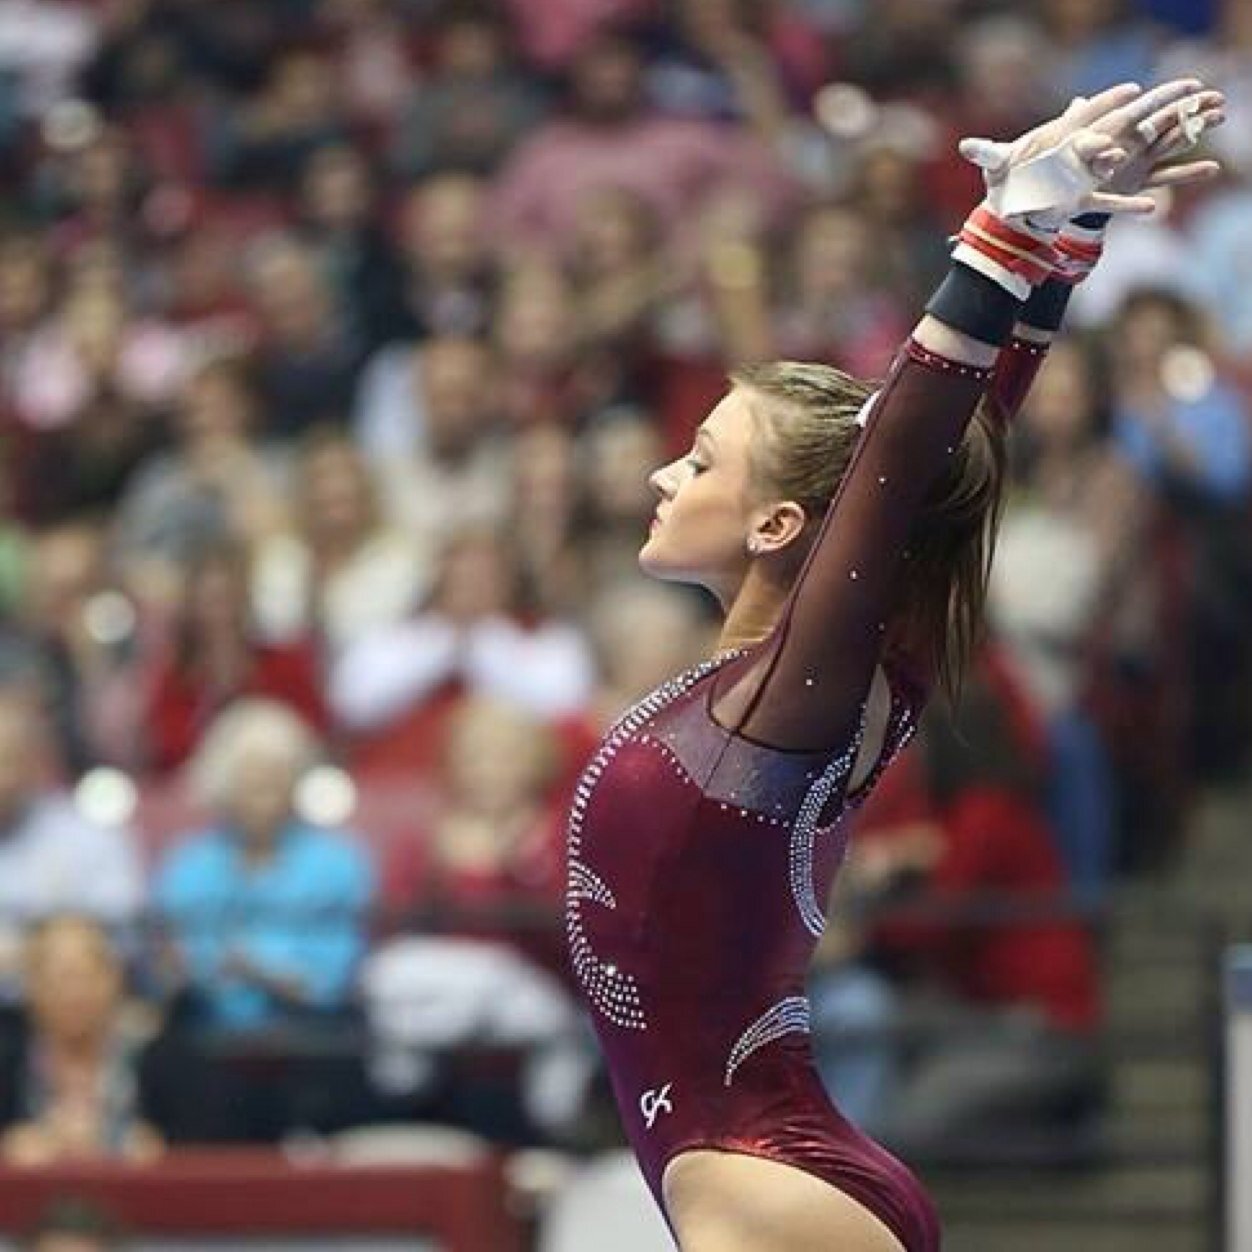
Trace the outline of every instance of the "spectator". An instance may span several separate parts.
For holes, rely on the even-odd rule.
[[[515,706],[492,698],[471,696],[461,702],[447,722],[436,802],[429,824],[394,852],[388,875],[392,916],[410,920],[423,936],[394,939],[370,957],[364,978],[375,1049],[370,1068],[379,1087],[395,1096],[419,1086],[419,1076],[446,1085],[437,1110],[425,1114],[464,1123],[495,1138],[527,1140],[565,1130],[585,1095],[590,1060],[567,987],[568,972],[560,923],[563,885],[564,791],[559,787],[561,742],[555,730]],[[520,1051],[522,1062],[516,1081],[486,1083],[473,1064],[473,1049],[497,1045]],[[428,1007],[419,1017],[400,1008],[414,1001]]]
[[[265,639],[280,640],[316,635],[335,654],[365,633],[398,623],[421,601],[433,574],[433,557],[414,536],[391,525],[381,511],[373,469],[348,437],[329,429],[308,435],[302,448],[296,477],[295,528],[269,537],[258,549],[253,568],[252,589],[258,624]]]
[[[512,35],[504,12],[481,0],[449,0],[438,9],[435,20],[432,73],[416,89],[398,127],[393,163],[405,178],[420,178],[435,172],[454,170],[490,175],[522,137],[531,131],[543,116],[544,104],[532,78],[518,72],[512,57]]]
[[[558,923],[563,889],[563,796],[556,791],[560,776],[560,742],[553,728],[512,704],[490,697],[470,696],[459,704],[446,724],[435,807],[428,824],[399,855],[388,872],[391,911],[415,917],[423,929],[505,943],[565,979],[566,965]]]
[[[577,716],[591,695],[592,665],[586,642],[577,627],[560,619],[530,616],[520,600],[517,569],[510,546],[498,532],[468,528],[449,542],[430,602],[415,617],[399,626],[364,636],[341,656],[331,671],[329,694],[338,723],[353,734],[353,759],[360,769],[414,772],[431,769],[445,716],[463,691],[500,697],[547,721]]]
[[[483,219],[486,183],[471,174],[450,172],[431,176],[412,186],[405,199],[401,219],[401,242],[407,281],[405,294],[413,330],[434,336],[480,336],[489,328],[495,288],[495,261],[490,253]]]
[[[829,53],[809,17],[795,8],[757,0],[677,0],[653,34],[654,50],[647,79],[650,97],[664,114],[740,121],[772,145],[780,142],[794,120],[806,115],[814,93],[829,77]]]
[[[627,366],[626,383],[633,392],[640,387],[649,352],[653,350],[656,325],[664,300],[676,294],[681,278],[669,270],[669,253],[660,237],[655,216],[638,196],[621,189],[608,188],[590,193],[579,207],[572,257],[577,326],[589,347],[606,349]]]
[[[29,116],[38,117],[70,94],[75,72],[87,62],[95,47],[99,34],[99,16],[92,8],[78,5],[34,3],[30,0],[3,0],[0,11],[0,70],[16,76],[20,108]]]
[[[407,328],[398,261],[393,245],[377,221],[372,171],[361,151],[345,143],[316,149],[304,167],[301,188],[302,237],[316,255],[336,294],[337,319],[349,344],[361,358],[383,345],[405,335]]]
[[[648,110],[643,97],[641,50],[637,42],[619,33],[603,32],[581,49],[571,69],[569,102],[566,110],[542,125],[514,154],[502,175],[497,201],[496,227],[511,241],[555,250],[572,237],[577,205],[593,190],[620,186],[641,198],[656,214],[666,238],[679,237],[683,223],[690,225],[709,196],[728,187],[750,191],[774,212],[781,210],[790,192],[788,181],[771,155],[757,141],[707,122],[659,117]]]
[[[1115,384],[1114,436],[1123,455],[1146,482],[1173,495],[1180,494],[1215,507],[1238,505],[1247,498],[1252,478],[1252,447],[1246,410],[1234,392],[1215,378],[1212,365],[1200,350],[1203,344],[1197,311],[1184,300],[1170,292],[1147,289],[1132,293],[1122,308],[1116,329],[1119,346]],[[1175,353],[1177,348],[1191,349],[1191,355]]]
[[[419,72],[417,63],[421,40],[406,6],[387,0],[324,0],[317,8],[317,23],[337,52],[337,70],[343,85],[345,107],[356,126],[372,138],[380,129],[385,131],[401,109]]]
[[[306,637],[271,643],[260,637],[253,620],[250,602],[250,566],[244,550],[226,543],[203,551],[188,565],[181,599],[167,633],[154,655],[145,658],[143,721],[146,738],[146,760],[154,772],[165,773],[182,764],[196,747],[211,721],[228,705],[242,696],[263,697],[284,702],[319,730],[327,724],[315,649]]]
[[[175,414],[177,443],[171,451],[150,458],[131,482],[121,502],[116,519],[116,550],[129,580],[145,598],[168,605],[185,562],[204,546],[232,540],[255,545],[280,529],[284,522],[284,457],[275,447],[257,444],[258,400],[245,364],[237,359],[221,358],[205,363],[188,378]]]
[[[604,589],[596,600],[587,625],[597,661],[599,684],[591,712],[600,734],[622,713],[662,684],[668,676],[684,671],[709,653],[714,624],[701,612],[699,602],[682,589],[633,579]]]
[[[912,133],[916,114],[908,113],[908,125],[900,126],[898,135],[889,131],[867,138],[859,150],[853,171],[851,200],[865,221],[874,223],[878,273],[902,306],[914,307],[940,279],[949,254],[940,213],[928,194],[922,177],[924,160],[933,156],[934,143]]]
[[[234,108],[222,118],[214,144],[214,171],[218,179],[232,186],[281,190],[291,188],[311,153],[321,146],[347,137],[339,81],[330,60],[306,48],[287,48],[274,58],[261,90],[243,106]]]
[[[424,545],[437,542],[458,525],[502,522],[508,502],[509,448],[502,437],[497,361],[487,345],[474,339],[448,338],[431,340],[409,357],[418,395],[418,435],[408,456],[388,456],[379,463],[380,485],[386,512]]]
[[[1188,625],[1190,640],[1187,683],[1195,701],[1191,764],[1205,776],[1220,776],[1238,771],[1249,736],[1247,701],[1240,691],[1250,671],[1246,641],[1252,620],[1246,589],[1252,566],[1252,537],[1247,526],[1247,509],[1252,497],[1252,430],[1246,405],[1238,393],[1218,376],[1195,308],[1172,294],[1148,290],[1130,297],[1119,320],[1120,344],[1116,382],[1114,435],[1119,451],[1140,478],[1159,493],[1177,533],[1187,545],[1194,591]]]
[[[113,930],[120,941],[129,945],[134,939],[132,930],[143,902],[142,874],[130,831],[123,828],[98,826],[81,813],[70,794],[52,782],[53,755],[48,730],[33,702],[10,689],[0,694],[0,999],[12,1002],[17,993],[21,937],[24,925],[53,913],[68,911],[89,915]]]
[[[1014,901],[1027,908],[1064,910],[1067,885],[1053,838],[1024,783],[1006,713],[987,686],[970,687],[954,722],[929,714],[922,729],[922,790],[913,817],[875,830],[872,798],[859,824],[859,846],[846,870],[848,889],[903,902],[902,887],[925,884],[927,899],[942,910],[934,921],[885,918],[869,937],[870,951],[908,981],[899,1022],[921,1028],[915,1048],[905,1047],[902,1072],[885,1107],[871,1113],[870,1125],[893,1149],[918,1160],[936,1154],[977,1153],[980,1159],[998,1159],[1001,1153],[1074,1135],[1097,1106],[1103,1085],[1094,1032],[1099,1022],[1099,995],[1092,937],[1082,921],[1050,916],[999,921],[978,917],[978,908]]]
[[[529,588],[539,612],[551,614],[577,613],[586,600],[580,565],[580,536],[575,534],[579,502],[578,447],[570,431],[549,423],[535,425],[518,434],[515,445],[512,505],[516,548],[522,582]]]
[[[356,376],[361,363],[361,346],[352,339],[349,326],[343,321],[328,280],[318,267],[310,249],[291,240],[282,238],[264,242],[258,249],[252,275],[253,294],[261,319],[261,339],[257,362],[263,433],[286,439],[322,422],[345,422],[352,407]]]
[[[1101,387],[1093,355],[1078,343],[1058,343],[1018,417],[1015,446],[1022,489],[1012,495],[1001,527],[989,585],[989,617],[1045,723],[1051,760],[1047,808],[1074,886],[1097,895],[1106,889],[1115,861],[1116,800],[1110,757],[1088,705],[1090,673],[1112,615],[1112,605],[1148,595],[1157,581],[1143,554],[1153,501],[1109,445],[1108,398]]]
[[[798,221],[789,253],[783,301],[775,316],[778,353],[788,358],[822,360],[860,377],[879,377],[885,374],[898,343],[904,338],[907,325],[898,300],[879,282],[874,271],[877,250],[870,243],[878,229],[853,208],[822,204],[809,210]]]
[[[539,422],[549,422],[577,430],[598,409],[620,397],[626,383],[624,363],[604,343],[594,345],[585,340],[574,289],[563,270],[537,257],[514,265],[504,274],[498,297],[494,330],[500,370],[499,403],[507,427],[515,429]]]
[[[349,833],[315,827],[294,812],[296,786],[317,758],[318,744],[307,726],[290,710],[268,701],[244,700],[216,719],[190,767],[199,802],[213,815],[213,825],[184,839],[165,856],[156,872],[153,903],[163,919],[174,965],[184,979],[192,1020],[223,1032],[253,1031],[335,1018],[349,1008],[355,970],[365,948],[366,919],[375,892],[371,861]]]
[[[584,577],[592,588],[606,588],[638,573],[638,552],[654,513],[657,501],[647,482],[652,469],[665,458],[660,434],[645,414],[627,409],[608,411],[587,429],[581,444],[581,492],[580,529]]]
[[[1230,351],[1238,361],[1252,345],[1252,187],[1239,182],[1215,194],[1197,212],[1188,225],[1187,257],[1189,266],[1194,267],[1195,293],[1211,321],[1221,327]]]
[[[1053,78],[1062,99],[1076,95],[1089,95],[1110,83],[1130,81],[1153,81],[1158,53],[1159,39],[1155,30],[1137,11],[1139,6],[1120,0],[1047,0],[1042,6],[1045,28],[1058,49]]]
[[[74,774],[105,761],[130,767],[135,763],[136,703],[130,682],[142,632],[135,603],[121,589],[106,560],[106,536],[93,524],[83,521],[46,529],[32,538],[26,556],[22,606],[1,646],[0,661],[9,681],[33,686],[47,711],[61,764]]]
[[[107,1213],[89,1201],[64,1198],[51,1203],[21,1242],[22,1252],[123,1252],[125,1246],[117,1225]]]
[[[23,513],[31,520],[48,523],[115,506],[138,464],[156,448],[154,417],[157,409],[175,393],[185,364],[181,344],[169,327],[132,317],[118,293],[108,287],[83,284],[73,290],[52,318],[16,346],[11,361],[9,400],[23,438],[21,445],[26,479],[20,499]]]
[[[405,197],[400,215],[401,287],[400,325],[405,340],[420,336],[439,341],[481,340],[490,329],[497,278],[495,262],[488,251],[483,222],[484,185],[473,176],[458,174],[436,175],[413,187]],[[360,380],[353,416],[356,437],[371,459],[382,462],[414,453],[422,440],[423,404],[420,364],[415,369],[413,343],[398,341],[380,350],[369,360]]]
[[[0,1153],[9,1164],[31,1166],[102,1156],[146,1163],[160,1156],[168,1143],[220,1138],[225,1110],[216,1076],[170,1033],[159,1034],[139,1015],[127,1011],[121,956],[98,924],[81,916],[59,915],[39,923],[26,944],[23,1015],[15,1030],[3,1037],[4,1062],[0,1069]]]

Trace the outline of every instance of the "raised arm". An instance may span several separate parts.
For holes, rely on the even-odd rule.
[[[1074,287],[1092,272],[1102,252],[1104,229],[1109,219],[1107,214],[1084,214],[1066,223],[1059,231],[1055,245],[1061,262],[1059,270],[1035,288],[1023,306],[1010,340],[998,356],[990,386],[990,415],[1003,427],[1007,427],[1017,415],[1047,355],[1049,346],[1059,331]]]
[[[714,711],[719,721],[758,741],[787,749],[829,749],[847,743],[854,733],[911,554],[908,543],[930,492],[960,448],[965,428],[988,389],[992,373],[1032,291],[1048,278],[1057,261],[1053,246],[1058,226],[1077,210],[1146,209],[1143,197],[1108,196],[1094,188],[1123,160],[1145,118],[1159,128],[1181,101],[1205,93],[1190,79],[1142,95],[1131,85],[1073,105],[1062,117],[1013,144],[990,182],[993,193],[965,225],[951,270],[867,410],[865,427],[805,564],[770,637],[746,662],[729,669],[715,694]],[[1037,200],[1041,161],[1057,162],[1063,154],[1069,183],[1059,205]],[[1005,210],[1005,189],[1017,194],[1012,178],[1018,170],[1034,175],[1036,200],[1019,216]]]

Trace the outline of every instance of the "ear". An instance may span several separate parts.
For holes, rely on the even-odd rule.
[[[793,501],[782,501],[762,507],[755,516],[749,534],[749,548],[756,554],[764,555],[778,552],[786,548],[800,536],[809,519],[804,509]]]

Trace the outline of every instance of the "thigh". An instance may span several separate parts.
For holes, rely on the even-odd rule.
[[[683,1252],[905,1252],[902,1244],[882,1221],[857,1200],[806,1171],[768,1159],[732,1152],[697,1149],[680,1154],[666,1168],[663,1184],[666,1209]]]

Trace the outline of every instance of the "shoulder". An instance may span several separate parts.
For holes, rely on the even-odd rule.
[[[80,851],[97,850],[109,851],[128,849],[133,841],[126,827],[108,825],[94,821],[83,812],[70,795],[53,791],[40,797],[32,804],[23,824],[27,836],[36,842],[44,844],[71,844]]]
[[[164,853],[157,867],[157,880],[167,886],[194,881],[203,885],[205,874],[224,871],[230,858],[230,841],[223,830],[210,828],[190,833],[182,838]]]

